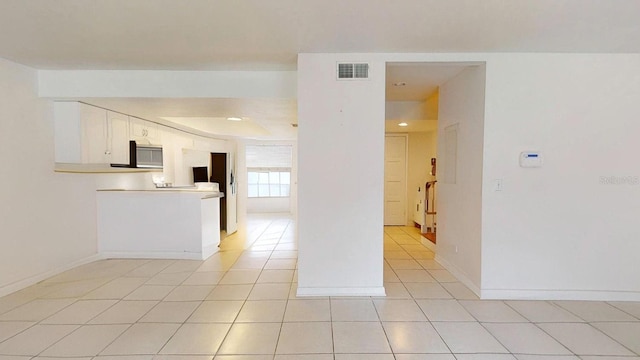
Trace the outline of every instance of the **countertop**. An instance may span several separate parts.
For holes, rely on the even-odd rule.
[[[177,187],[173,188],[169,187],[167,188],[143,189],[136,190],[126,189],[102,189],[96,191],[103,192],[110,192],[133,193],[175,193],[199,194],[206,195],[202,198],[220,198],[224,197],[224,193],[222,192],[210,190],[204,190],[195,188],[187,187]]]
[[[61,163],[55,163],[54,167],[54,171],[60,173],[76,173],[91,174],[114,173],[131,173],[154,172],[162,172],[162,169],[144,168],[134,168],[116,167],[112,167],[108,164],[83,164]]]

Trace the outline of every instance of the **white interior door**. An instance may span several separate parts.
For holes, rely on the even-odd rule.
[[[407,169],[407,139],[406,135],[387,135],[385,138],[385,167],[384,190],[384,225],[406,225],[406,214],[407,208],[406,201],[407,191],[406,187]]]

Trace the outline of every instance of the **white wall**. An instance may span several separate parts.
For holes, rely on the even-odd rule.
[[[85,176],[91,178],[94,183],[95,189],[154,189],[153,178],[154,175],[160,174],[160,172],[152,171],[154,172],[126,173],[117,173],[85,174],[72,174],[68,176]]]
[[[194,184],[192,167],[207,167],[207,178],[211,177],[211,152],[202,150],[195,150],[190,146],[178,149],[180,161],[179,160],[180,166],[176,166],[176,176],[175,184],[183,186]],[[222,188],[225,184],[219,184]]]
[[[429,113],[427,101],[386,101],[385,108],[385,119],[402,120],[435,120],[438,118],[429,118]]]
[[[336,81],[336,61],[362,61],[362,57],[345,54],[300,54],[298,58],[298,141],[299,191],[298,225],[299,233],[299,272],[298,295],[379,294],[383,292],[382,272],[383,268],[383,200],[385,93],[385,63],[381,61],[370,62],[370,79],[361,81]]]
[[[637,105],[640,92],[640,54],[368,54],[359,56],[362,61],[486,63],[484,146],[478,150],[483,153],[482,184],[482,205],[475,192],[467,203],[474,208],[481,206],[481,225],[474,219],[472,239],[461,238],[454,232],[450,234],[471,247],[454,255],[441,246],[446,230],[442,228],[443,194],[439,195],[439,225],[438,252],[441,259],[463,264],[468,282],[486,298],[570,298],[577,299],[640,300],[640,276],[637,271],[637,255],[640,251],[637,222],[640,187],[634,180],[640,173],[637,162],[640,109]],[[546,164],[540,169],[521,169],[516,160],[523,150],[541,150]],[[626,184],[600,185],[601,177],[631,178]],[[503,179],[504,191],[493,191],[493,179]],[[444,166],[439,158],[439,175]],[[471,256],[464,262],[461,256]]]
[[[438,143],[438,161],[436,195],[438,200],[437,217],[438,240],[437,259],[446,264],[447,268],[475,292],[479,292],[481,285],[481,236],[483,139],[485,92],[485,66],[478,65],[469,67],[440,87],[439,98]],[[447,165],[445,155],[445,128],[456,123],[458,128],[457,141],[457,150],[456,179],[455,183],[444,182]]]
[[[138,97],[183,98],[187,97],[236,98],[296,98],[296,71],[151,71],[81,70],[77,71],[69,70],[39,70],[39,95],[43,97],[60,98],[105,97]]]
[[[291,213],[291,209],[290,204],[291,202],[290,197],[275,197],[271,198],[247,198],[247,213]]]
[[[640,231],[638,225],[640,194],[639,176],[640,132],[640,55],[524,55],[496,56],[487,63],[487,103],[486,108],[483,207],[482,295],[487,297],[572,298],[595,299],[640,299],[640,273],[637,268],[640,251]],[[519,152],[527,150],[540,150],[544,157],[544,167],[535,169],[520,168],[518,162]],[[601,177],[630,177],[631,183],[615,185],[600,184]],[[493,179],[504,179],[504,192],[492,192]]]
[[[408,152],[407,193],[407,200],[408,204],[407,211],[407,225],[414,226],[414,221],[413,214],[415,214],[417,193],[419,187],[422,191],[423,197],[425,193],[425,182],[435,180],[435,177],[430,175],[431,167],[430,159],[436,157],[437,141],[437,131],[429,132],[412,132],[408,133]]]
[[[420,101],[386,101],[385,117],[388,120],[392,119],[397,120],[419,120],[423,121],[428,120],[438,120],[438,99],[439,95],[437,90],[424,100]]]
[[[387,133],[401,133],[406,132],[408,128],[413,132],[429,132],[437,130],[438,108],[438,93],[436,92],[423,101],[387,101],[385,105],[385,129]],[[408,127],[401,127],[397,125],[402,122],[408,123]]]
[[[53,110],[52,102],[37,98],[37,71],[0,58],[0,150],[0,162],[2,166],[0,173],[0,272],[0,296],[40,280],[45,276],[87,259],[96,253],[95,176],[54,173]]]

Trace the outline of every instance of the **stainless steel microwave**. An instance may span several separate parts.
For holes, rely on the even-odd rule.
[[[136,167],[141,168],[163,168],[163,151],[162,146],[158,145],[136,145]]]
[[[112,167],[141,168],[146,168],[163,169],[163,150],[161,145],[140,144],[139,145],[133,140],[129,142],[129,164],[111,164]]]

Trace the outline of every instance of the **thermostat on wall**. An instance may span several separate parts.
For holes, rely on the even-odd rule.
[[[536,151],[525,151],[520,153],[519,163],[521,167],[531,168],[536,167],[542,167],[542,156],[540,152]]]

